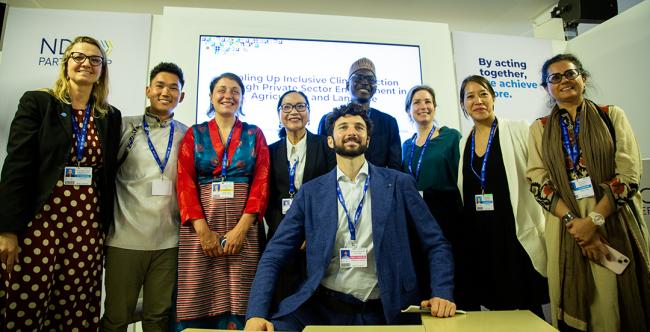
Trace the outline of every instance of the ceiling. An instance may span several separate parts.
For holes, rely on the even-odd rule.
[[[448,23],[452,31],[463,31],[525,36],[533,36],[533,20],[543,14],[547,14],[553,6],[557,4],[558,0],[458,0],[454,1],[444,0],[330,0],[324,1],[302,0],[137,0],[0,0],[12,7],[19,7],[129,12],[162,14],[164,6],[249,10],[367,17]]]

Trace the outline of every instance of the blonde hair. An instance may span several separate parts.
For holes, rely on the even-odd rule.
[[[93,45],[99,49],[104,60],[102,64],[101,74],[99,80],[94,84],[91,93],[93,102],[92,106],[97,117],[101,117],[107,113],[110,106],[107,100],[109,89],[109,79],[106,53],[97,39],[87,36],[77,36],[65,50],[59,70],[59,74],[51,94],[60,101],[67,104],[71,104],[69,93],[70,84],[67,72],[68,66],[68,60],[70,59],[73,46],[79,43],[85,43]]]

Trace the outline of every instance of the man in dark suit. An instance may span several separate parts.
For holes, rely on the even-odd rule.
[[[369,145],[364,157],[375,166],[392,168],[397,170],[401,170],[401,141],[397,121],[393,116],[370,107],[370,104],[377,90],[378,83],[374,64],[369,58],[360,58],[353,63],[350,68],[348,81],[346,83],[346,88],[350,93],[351,101],[362,105],[368,116],[373,123],[373,131],[369,133],[373,138],[372,143]],[[318,133],[323,136],[328,136],[328,127],[326,121],[328,113],[320,119]]]
[[[399,313],[401,309],[417,303],[431,308],[431,314],[442,318],[455,315],[455,305],[452,301],[453,285],[453,262],[449,246],[435,220],[428,211],[416,188],[412,177],[393,170],[377,167],[366,161],[364,154],[368,146],[372,125],[361,105],[349,104],[334,110],[328,119],[329,128],[328,145],[336,151],[337,168],[305,184],[298,193],[277,232],[268,245],[260,261],[249,299],[246,330],[301,330],[307,325],[345,325],[418,324],[419,316]],[[276,312],[271,312],[271,298],[278,273],[305,240],[307,244],[307,279],[295,293],[281,302]],[[431,299],[419,299],[415,272],[409,247],[408,224],[413,225],[427,254],[431,276]],[[350,255],[343,257],[344,251]]]

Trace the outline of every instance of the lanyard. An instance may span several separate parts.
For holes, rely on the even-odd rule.
[[[155,160],[161,172],[161,175],[164,174],[164,171],[169,160],[171,149],[172,149],[174,132],[174,123],[173,119],[170,123],[170,131],[169,138],[164,161],[161,161],[157,152],[150,138],[150,131],[149,126],[146,120],[146,116],[143,114],[143,128],[146,135],[147,140],[149,148],[152,153]]]
[[[356,241],[356,226],[359,222],[365,198],[366,193],[368,188],[370,175],[369,174],[366,178],[363,189],[363,193],[357,209],[356,210],[354,218],[354,223],[352,220],[347,209],[338,181],[336,186],[338,199],[343,208],[346,215],[349,229],[352,241]]]
[[[574,170],[575,168],[576,170],[579,159],[579,151],[578,138],[580,127],[580,123],[579,114],[576,117],[575,125],[573,129],[574,136],[574,144],[571,144],[570,142],[568,130],[566,123],[565,124],[563,120],[560,116],[560,123],[562,130],[563,144],[564,148],[567,152],[572,161]]]
[[[486,174],[487,162],[492,142],[497,124],[497,120],[495,119],[492,124],[482,164],[481,172],[480,177],[473,168],[473,164],[475,152],[475,139],[476,129],[474,129],[472,133],[471,150],[471,154],[470,167],[475,176],[480,180],[482,192],[484,193],[486,186],[486,181],[487,179]]]
[[[76,116],[71,116],[72,126],[73,130],[76,137],[77,145],[76,152],[77,166],[79,166],[81,162],[85,148],[86,136],[87,132],[87,128],[90,116],[91,107],[90,103],[88,103],[84,114],[82,128],[80,129],[78,128],[78,124],[76,120]]]
[[[299,159],[296,159],[292,167],[290,163],[288,168],[289,174],[289,195],[292,199],[295,193],[295,183],[294,185],[296,170]]]
[[[228,150],[235,127],[234,124],[230,132],[225,145],[222,160],[221,180],[222,182],[225,180],[227,173]]]
[[[432,136],[436,129],[435,124],[430,131],[424,144],[422,147],[422,150],[419,156],[415,172],[413,172],[412,168],[412,164],[413,156],[415,151],[415,147],[417,139],[417,133],[412,137],[413,144],[411,148],[411,151],[408,163],[409,174],[410,173],[415,176],[416,181],[418,179],[424,154],[427,146]]]

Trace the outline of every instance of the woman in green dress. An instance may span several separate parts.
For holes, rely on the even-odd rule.
[[[435,218],[452,247],[457,267],[459,266],[456,234],[461,214],[461,200],[457,185],[459,154],[459,142],[462,136],[458,130],[444,126],[439,126],[435,120],[436,106],[435,93],[431,87],[424,85],[419,85],[412,88],[407,95],[405,106],[405,110],[417,128],[417,132],[409,139],[404,142],[402,150],[402,170],[414,176],[417,186],[431,213]],[[417,270],[420,290],[425,299],[430,296],[429,280],[428,271],[424,268]],[[424,260],[420,253],[419,244],[411,243],[414,261]],[[417,266],[426,267],[426,264],[414,264]],[[411,238],[417,239],[416,235]]]

